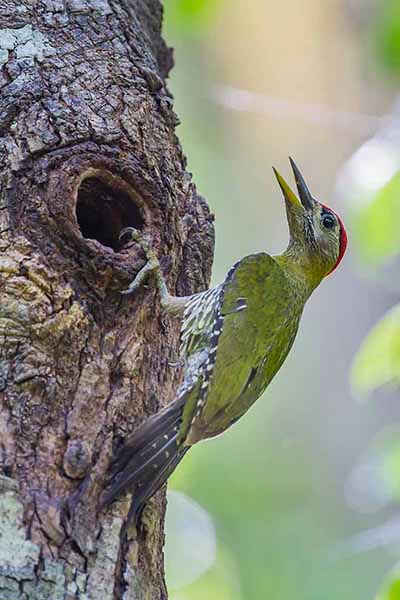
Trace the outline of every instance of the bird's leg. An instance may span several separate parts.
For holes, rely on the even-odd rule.
[[[182,368],[185,364],[185,362],[183,358],[177,358],[179,359],[173,362],[168,362],[168,366],[172,367],[173,368]]]
[[[160,275],[162,277],[160,265],[157,257],[151,247],[138,230],[129,227],[122,230],[119,237],[121,239],[129,234],[130,234],[131,239],[139,244],[145,253],[147,261],[144,266],[137,274],[126,290],[121,291],[121,294],[127,295],[132,293],[138,289],[148,278],[151,274],[156,275],[158,271]]]
[[[130,294],[134,292],[151,276],[155,278],[161,299],[161,304],[164,309],[169,312],[177,315],[182,314],[186,304],[186,298],[172,296],[169,292],[166,283],[158,258],[148,242],[139,231],[131,227],[127,227],[120,232],[120,239],[128,234],[130,234],[132,240],[138,243],[143,250],[147,258],[147,262],[141,270],[137,274],[127,289],[120,292],[123,294]]]

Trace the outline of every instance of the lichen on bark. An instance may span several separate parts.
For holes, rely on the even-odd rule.
[[[203,289],[209,282],[213,243],[212,217],[185,169],[185,160],[174,130],[178,122],[166,83],[173,56],[161,37],[162,8],[158,0],[3,0],[0,7],[0,464],[3,476],[0,481],[0,598],[15,599],[157,599],[166,598],[162,558],[164,493],[157,494],[144,514],[140,531],[131,531],[125,543],[120,533],[130,500],[123,499],[105,512],[98,512],[98,499],[113,449],[139,423],[172,399],[181,374],[168,365],[179,344],[176,324],[160,312],[156,291],[150,287],[129,298],[120,294],[145,260],[140,248],[118,246],[117,232],[129,224],[143,229],[160,255],[171,290],[180,295]]]

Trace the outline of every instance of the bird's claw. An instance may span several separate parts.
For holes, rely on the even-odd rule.
[[[142,236],[141,232],[133,227],[125,227],[120,231],[119,236],[119,240],[122,241],[126,236],[130,235],[131,240],[134,241],[141,243],[142,241]]]
[[[122,295],[128,295],[134,292],[139,286],[137,285],[136,284],[135,280],[133,280],[127,289],[121,290],[120,293]]]
[[[119,240],[122,241],[128,234],[131,240],[139,244],[142,249],[146,255],[146,257],[149,261],[153,256],[151,247],[147,239],[146,239],[141,231],[133,227],[127,227],[122,229],[119,235]]]
[[[183,359],[180,358],[176,361],[172,362],[168,362],[168,366],[174,368],[181,368],[184,366],[185,362]]]
[[[143,268],[138,273],[127,289],[121,291],[120,294],[127,295],[132,293],[142,286],[145,281],[148,277],[150,273],[159,269],[159,262],[155,254],[152,250],[148,241],[144,239],[142,232],[132,227],[126,227],[119,233],[119,239],[121,240],[129,234],[132,241],[136,242],[140,245],[146,256],[147,262]]]

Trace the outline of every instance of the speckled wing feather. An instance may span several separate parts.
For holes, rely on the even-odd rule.
[[[189,297],[184,311],[181,328],[181,337],[180,352],[181,358],[184,363],[184,379],[178,390],[177,396],[186,395],[180,430],[180,438],[183,442],[194,414],[201,407],[207,392],[208,383],[212,369],[219,337],[223,324],[223,317],[220,312],[223,298],[224,283]]]
[[[215,331],[220,314],[220,310],[223,298],[224,283],[189,297],[185,307],[181,329],[181,345],[180,347],[181,355],[186,357],[203,348],[209,348],[211,339]]]

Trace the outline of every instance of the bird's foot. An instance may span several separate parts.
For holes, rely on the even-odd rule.
[[[121,240],[129,235],[131,240],[139,244],[146,256],[147,262],[141,270],[137,274],[126,290],[121,291],[121,294],[127,295],[136,291],[144,282],[148,278],[150,274],[154,274],[160,273],[160,266],[158,258],[152,249],[148,241],[144,237],[140,231],[132,227],[127,227],[120,232],[119,239]]]
[[[185,362],[183,358],[179,358],[178,360],[172,362],[168,362],[168,366],[174,368],[182,368],[185,364]]]

